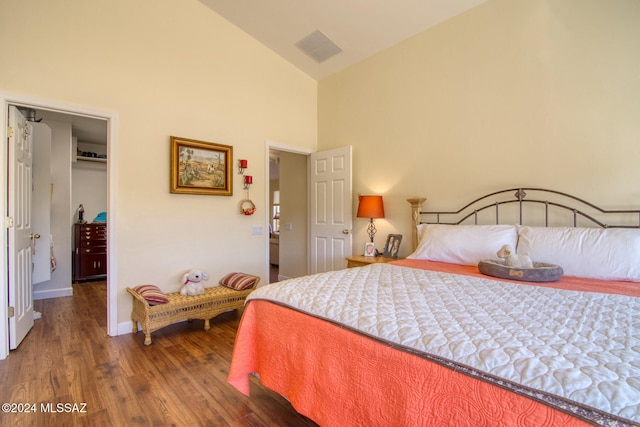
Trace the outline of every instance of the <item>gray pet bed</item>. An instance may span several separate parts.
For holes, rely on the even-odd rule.
[[[479,261],[478,268],[481,273],[494,277],[521,281],[534,282],[551,282],[559,280],[563,275],[562,267],[552,264],[533,262],[534,268],[515,268],[506,266],[499,261],[489,260]]]

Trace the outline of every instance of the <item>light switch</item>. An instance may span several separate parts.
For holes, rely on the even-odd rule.
[[[252,235],[262,235],[264,232],[264,230],[262,226],[253,226],[252,229]]]

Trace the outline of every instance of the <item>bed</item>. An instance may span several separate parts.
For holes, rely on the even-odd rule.
[[[410,199],[414,251],[407,259],[297,278],[261,287],[250,295],[238,330],[228,381],[242,393],[250,394],[249,375],[256,375],[262,384],[286,397],[297,411],[323,426],[471,426],[488,425],[527,426],[640,425],[640,210],[605,210],[573,196],[549,189],[515,188],[489,193],[454,211],[421,211],[424,199]],[[557,282],[533,283],[489,277],[479,272],[477,265],[480,260],[495,259],[495,252],[506,242],[532,259],[561,266],[566,274]],[[612,218],[616,225],[601,219]]]

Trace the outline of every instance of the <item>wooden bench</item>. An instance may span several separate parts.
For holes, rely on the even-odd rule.
[[[224,312],[235,309],[242,308],[247,297],[257,285],[258,281],[252,287],[239,291],[223,286],[205,288],[205,294],[194,296],[181,296],[179,292],[165,294],[170,301],[162,304],[152,305],[133,289],[125,288],[133,297],[133,303],[131,315],[133,334],[138,333],[138,321],[145,335],[144,345],[152,344],[151,333],[161,328],[180,321],[195,319],[204,319],[204,330],[210,330],[210,319]]]

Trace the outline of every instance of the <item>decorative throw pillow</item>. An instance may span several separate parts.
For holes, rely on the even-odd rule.
[[[133,289],[146,300],[150,305],[154,305],[161,304],[169,302],[169,300],[165,293],[160,290],[157,286],[149,284],[141,285],[134,288]]]
[[[219,284],[239,291],[247,289],[257,284],[259,280],[259,277],[243,273],[234,272],[226,275],[220,280]]]

